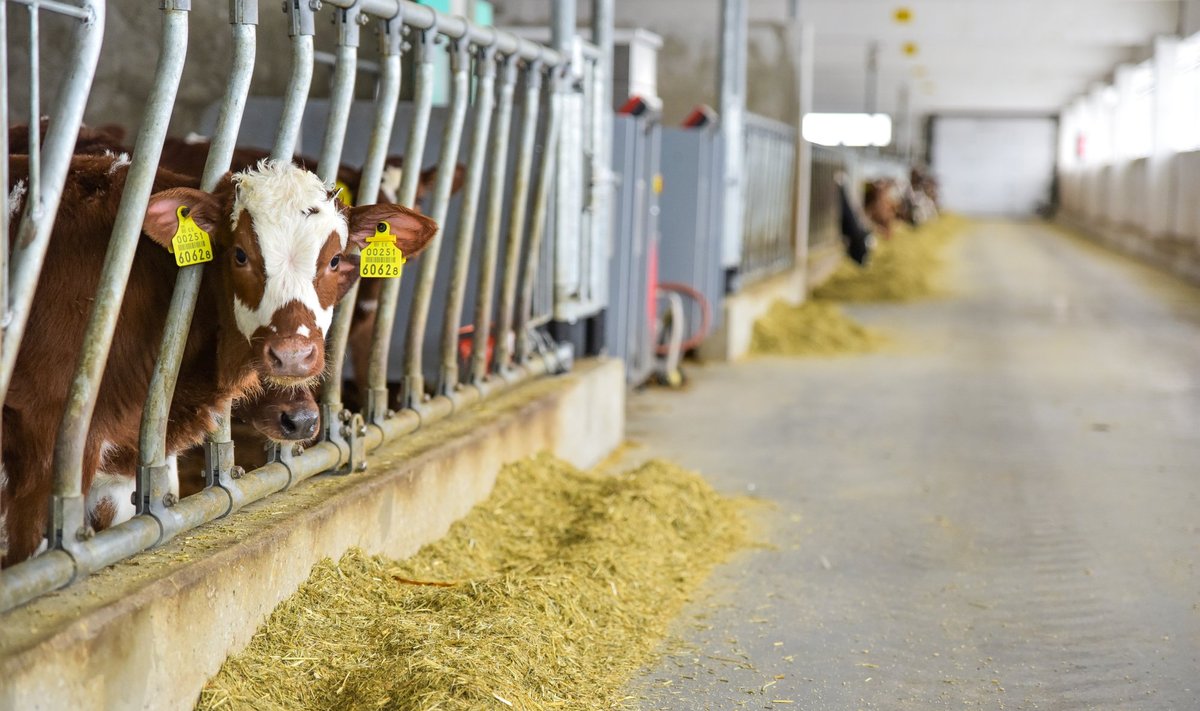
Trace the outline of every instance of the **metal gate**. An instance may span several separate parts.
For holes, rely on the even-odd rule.
[[[561,368],[565,360],[532,326],[557,308],[536,290],[550,282],[548,243],[583,254],[596,246],[560,223],[549,236],[551,202],[585,204],[585,180],[565,180],[559,168],[590,159],[578,129],[564,131],[564,111],[574,117],[605,74],[603,52],[576,39],[567,53],[404,0],[327,0],[323,3],[285,1],[292,55],[291,73],[272,140],[272,158],[289,161],[298,150],[316,149],[318,176],[332,186],[339,166],[353,151],[362,150],[359,204],[373,201],[394,136],[402,75],[401,54],[411,53],[413,99],[402,142],[408,166],[429,163],[436,146],[438,173],[428,213],[443,226],[442,235],[404,282],[413,289],[403,341],[393,340],[401,283],[390,279],[381,290],[370,360],[364,408],[356,413],[342,407],[342,367],[356,290],[339,305],[326,343],[331,374],[320,396],[324,429],[319,443],[304,450],[277,451],[272,462],[249,473],[236,466],[227,411],[204,447],[207,487],[180,502],[161,495],[167,488],[167,416],[204,265],[184,267],[179,272],[142,424],[136,487],[137,516],[98,533],[87,528],[81,480],[82,452],[185,60],[191,0],[161,0],[161,54],[132,157],[132,164],[102,274],[56,457],[48,552],[0,572],[1,612],[322,472],[354,473],[366,467],[372,450],[521,380]],[[79,20],[71,65],[38,157],[38,131],[31,132],[31,173],[12,255],[2,254],[11,282],[0,285],[5,311],[0,392],[7,390],[50,234],[103,35],[103,1],[14,0],[0,4],[0,31],[10,4],[31,4],[30,35],[37,38],[37,10],[64,13]],[[259,7],[257,0],[229,0],[234,52],[200,187],[210,191],[227,170],[242,122],[254,68]],[[307,108],[318,19],[332,19],[336,40],[333,87],[319,122]],[[356,106],[353,100],[361,34],[374,35],[382,47],[375,100]],[[438,121],[433,121],[433,60],[445,55],[451,68],[449,105]],[[461,159],[466,165],[465,187],[450,222],[452,168]],[[420,171],[406,170],[399,188],[399,202],[413,205]],[[460,332],[467,321],[474,325],[469,364],[460,373]],[[400,392],[389,389],[389,365],[402,344],[404,353]],[[35,69],[29,114],[33,127],[40,113]],[[586,292],[588,307],[603,307],[604,290]],[[444,308],[433,309],[434,291],[444,294]],[[495,358],[488,358],[488,336],[495,336]],[[36,42],[27,50],[36,69]],[[7,103],[7,70],[0,95]],[[0,185],[8,193],[7,173]]]

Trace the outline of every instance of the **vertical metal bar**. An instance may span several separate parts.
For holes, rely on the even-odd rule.
[[[334,186],[339,171],[347,126],[354,96],[358,49],[360,38],[360,18],[364,18],[356,4],[348,8],[336,10],[335,19],[338,34],[335,66],[326,127],[317,168],[318,175],[329,188]],[[335,414],[341,411],[341,393],[345,352],[357,290],[355,287],[336,307],[329,332],[325,334],[327,374],[322,386],[321,398],[323,422],[331,424]],[[369,193],[373,201],[378,190],[377,186],[375,192]],[[357,189],[363,193],[361,184]]]
[[[165,481],[151,481],[151,477],[160,476],[166,463],[166,442],[169,413],[181,361],[204,272],[205,264],[180,268],[168,313],[159,354],[142,417],[139,447],[140,465],[136,484],[138,513],[150,510],[148,493],[165,491]],[[231,0],[230,17],[233,40],[233,58],[217,124],[200,182],[201,190],[212,191],[229,168],[253,73],[256,43],[257,0]],[[220,449],[228,449],[227,460],[232,461],[232,443],[228,430],[228,409],[222,418],[224,423],[209,439],[206,449],[206,470],[214,473],[214,480],[219,479]]]
[[[52,514],[48,535],[51,547],[70,548],[85,524],[81,481],[86,439],[134,256],[140,240],[141,229],[186,57],[190,0],[164,0],[162,13],[163,43],[151,92],[121,199],[80,357],[55,446]]]
[[[593,65],[593,144],[591,184],[591,205],[594,249],[593,253],[598,271],[596,284],[602,292],[596,297],[601,297],[605,307],[609,306],[609,272],[613,250],[614,228],[614,211],[613,207],[614,175],[612,167],[613,101],[613,50],[614,0],[592,0],[592,41],[599,51],[599,55]]]
[[[506,248],[504,273],[502,279],[496,339],[495,369],[504,375],[512,367],[515,343],[514,324],[516,320],[515,308],[519,275],[521,249],[524,235],[534,149],[539,113],[542,79],[542,66],[536,62],[526,64],[523,72],[525,89],[522,106],[522,126],[518,144]]]
[[[722,245],[722,266],[729,268],[739,266],[741,257],[741,235],[743,227],[743,205],[744,156],[745,72],[746,40],[746,0],[722,0],[722,8],[719,75],[720,127],[724,143],[724,168],[725,176],[723,202],[724,223]]]
[[[271,155],[272,159],[279,161],[291,161],[294,155],[313,74],[313,36],[315,32],[315,6],[306,0],[285,0],[285,8],[289,17],[289,35],[291,39],[292,57],[291,74],[284,98],[284,105],[274,146]]]
[[[30,49],[29,60],[29,137],[28,141],[29,149],[28,181],[26,198],[30,204],[36,204],[40,198],[41,185],[40,164],[41,151],[40,68],[40,9],[36,1],[28,7],[28,21]]]
[[[451,194],[452,180],[455,172],[469,95],[468,75],[470,60],[468,42],[453,40],[449,49],[451,62],[452,82],[449,110],[443,134],[430,217],[440,225],[444,223]],[[406,408],[416,408],[424,399],[424,383],[422,359],[424,340],[442,240],[434,239],[422,256],[417,286],[414,294],[406,340],[405,374],[402,389],[402,402]],[[405,171],[407,177],[416,171],[410,169]]]
[[[555,67],[549,93],[549,110],[532,213],[529,244],[525,254],[526,258],[517,313],[517,326],[516,345],[518,362],[523,364],[531,355],[532,347],[529,331],[529,324],[532,314],[533,291],[541,255],[541,245],[547,225],[547,216],[550,194],[555,178],[555,168],[561,125],[561,117],[563,109],[563,90],[566,80],[564,67]]]
[[[9,173],[7,156],[9,155],[8,126],[8,102],[7,21],[7,3],[0,3],[0,107],[5,107],[0,113],[0,155],[4,156],[4,160],[0,161],[0,198],[6,199],[9,194]],[[8,260],[10,225],[10,206],[6,203],[0,211],[0,350],[3,343],[3,323],[8,310]]]
[[[103,0],[85,0],[80,7],[90,13],[90,20],[81,21],[74,34],[73,48],[55,105],[55,120],[50,123],[41,155],[44,167],[37,185],[28,180],[24,210],[7,267],[8,275],[10,310],[4,317],[6,324],[0,359],[0,402],[7,392],[42,265],[45,257],[67,174],[102,44],[105,21],[105,5]],[[36,118],[30,124],[32,134],[37,134],[39,123]]]
[[[458,348],[459,331],[480,200],[480,192],[485,166],[495,95],[496,62],[494,49],[489,46],[479,48],[475,60],[477,82],[473,124],[469,146],[463,196],[443,323],[438,391],[444,395],[451,395],[459,386]]]
[[[415,74],[413,118],[406,144],[405,163],[407,168],[403,171],[398,199],[405,206],[414,207],[419,183],[433,100],[436,27],[416,32],[412,38],[412,48]],[[400,287],[400,279],[389,279],[381,287],[372,338],[367,377],[368,386],[368,416],[377,424],[386,414],[389,403],[387,372],[391,341]]]
[[[505,183],[508,167],[508,146],[511,136],[511,121],[517,72],[516,56],[509,55],[501,59],[499,94],[495,125],[492,131],[488,202],[485,220],[485,236],[480,261],[480,271],[474,320],[474,333],[470,371],[470,383],[480,386],[486,378],[488,369],[488,338],[491,328],[500,233],[503,214]]]

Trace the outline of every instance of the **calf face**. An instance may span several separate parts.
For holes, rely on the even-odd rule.
[[[324,339],[330,325],[335,304],[358,278],[357,257],[348,253],[351,247],[363,248],[379,223],[386,221],[397,236],[397,245],[407,257],[421,252],[436,232],[436,223],[412,210],[392,204],[348,208],[326,189],[317,176],[290,163],[263,161],[254,169],[232,175],[232,186],[223,202],[214,195],[187,188],[174,188],[151,196],[143,227],[145,234],[164,247],[169,246],[182,216],[189,216],[212,236],[215,267],[225,291],[232,328],[222,328],[222,351],[233,352],[246,345],[260,378],[282,388],[307,385],[324,371]]]
[[[320,422],[319,407],[310,388],[292,388],[284,389],[268,388],[255,399],[241,403],[234,409],[234,417],[249,422],[259,434],[273,441],[307,441],[317,436]]]

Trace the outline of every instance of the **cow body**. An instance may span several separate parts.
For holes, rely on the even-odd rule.
[[[167,452],[173,456],[201,442],[227,404],[259,389],[263,380],[284,387],[308,387],[324,370],[323,343],[335,303],[357,279],[357,262],[346,248],[361,245],[381,219],[391,222],[405,251],[420,251],[437,230],[431,220],[393,204],[348,210],[329,194],[314,175],[293,166],[264,164],[256,170],[223,179],[212,194],[197,190],[196,178],[158,170],[81,462],[83,491],[88,496],[97,476],[107,489],[125,489],[109,497],[91,495],[93,505],[103,510],[105,498],[122,498],[136,469],[140,422],[178,269],[167,248],[182,210],[211,235],[214,261],[205,269],[169,415]],[[51,489],[54,445],[75,369],[128,170],[128,159],[110,156],[75,156],[3,410],[3,460],[8,480],[5,492],[9,549],[3,563],[9,565],[33,555],[44,533]],[[27,177],[27,158],[10,157],[10,175],[17,186]],[[104,517],[93,516],[93,524],[105,525]]]

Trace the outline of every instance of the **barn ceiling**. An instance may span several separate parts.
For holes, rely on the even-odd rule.
[[[1176,33],[1182,16],[1180,0],[798,0],[800,17],[813,24],[816,35],[815,111],[864,111],[867,107],[868,55],[873,44],[878,47],[878,111],[895,113],[907,88],[916,115],[949,112],[996,113],[1056,113],[1090,83],[1108,78],[1117,64],[1144,58],[1154,35]],[[752,19],[787,12],[791,2],[752,2]]]

